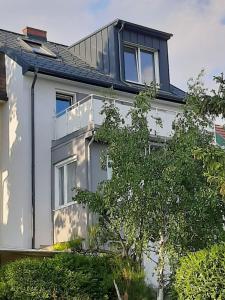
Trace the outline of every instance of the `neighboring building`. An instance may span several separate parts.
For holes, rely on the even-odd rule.
[[[124,115],[128,112],[134,97],[143,87],[145,82],[155,81],[161,86],[148,119],[154,128],[156,134],[167,137],[171,134],[171,125],[183,102],[184,92],[170,84],[167,41],[173,35],[120,20],[117,20],[70,46],[67,46],[47,41],[47,32],[28,27],[20,34],[0,29],[0,174],[0,249],[37,249],[58,242],[68,240],[77,235],[85,237],[90,220],[86,210],[82,205],[78,205],[72,201],[72,187],[77,186],[94,191],[98,183],[107,177],[107,171],[101,168],[99,158],[103,146],[92,141],[93,130],[102,123],[103,117],[99,114],[104,99],[110,96],[111,87],[114,91],[116,104]],[[156,127],[153,116],[161,117],[164,125],[163,129]]]

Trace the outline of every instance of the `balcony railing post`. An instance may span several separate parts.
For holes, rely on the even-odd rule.
[[[94,108],[93,97],[93,93],[91,96],[91,103],[90,107],[91,115],[91,120],[90,120],[93,127],[94,125]]]
[[[68,121],[69,123],[68,116],[68,108],[66,111],[66,134],[70,133],[69,132],[69,126]]]
[[[53,116],[53,137],[55,141],[56,139],[56,116]]]
[[[77,106],[79,118],[79,128],[80,130],[82,126],[81,125],[81,115],[80,102],[78,102]]]

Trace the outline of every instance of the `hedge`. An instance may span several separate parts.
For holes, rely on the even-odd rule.
[[[225,243],[220,245],[216,245],[209,249],[202,250],[195,253],[192,253],[185,257],[180,260],[180,266],[177,271],[175,277],[175,289],[178,295],[178,299],[183,299],[187,300],[192,299],[198,300],[211,299],[225,299]]]
[[[154,296],[152,290],[145,285],[143,274],[135,271],[135,268],[131,267],[130,262],[110,256],[93,256],[77,254],[63,254],[57,255],[53,258],[37,259],[23,259],[8,264],[1,268],[0,273],[0,300],[26,300],[30,299],[37,300],[51,299],[80,300],[90,300],[117,299],[113,280],[115,279],[122,294],[127,291],[129,295],[129,300],[152,300]],[[128,264],[130,267],[128,271]],[[137,292],[135,294],[134,288]]]

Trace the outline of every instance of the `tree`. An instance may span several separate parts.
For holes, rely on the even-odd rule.
[[[203,161],[205,174],[208,180],[209,184],[216,184],[220,194],[225,198],[225,151],[220,147],[216,145],[210,144],[203,148],[199,147],[194,150],[194,154],[196,158]],[[222,73],[221,76],[215,76],[214,79],[217,85],[217,89],[212,90],[210,95],[208,95],[204,92],[198,104],[197,114],[201,116],[207,116],[213,119],[216,117],[225,117],[225,81]]]
[[[190,86],[190,91],[183,114],[179,116],[174,125],[174,135],[165,143],[160,137],[156,137],[156,147],[152,143],[151,130],[148,126],[147,117],[151,109],[151,102],[155,96],[155,87],[153,86],[136,96],[134,104],[128,115],[131,119],[131,125],[126,125],[113,103],[105,102],[102,112],[105,116],[105,121],[97,132],[95,140],[107,143],[108,147],[107,154],[110,159],[113,171],[112,179],[101,183],[95,194],[85,191],[79,191],[76,200],[88,204],[91,210],[100,215],[100,227],[104,232],[104,236],[109,240],[118,241],[122,246],[124,255],[130,256],[134,260],[142,264],[143,253],[156,252],[158,256],[156,266],[159,288],[159,299],[163,299],[163,291],[167,281],[165,269],[168,258],[172,270],[174,260],[188,251],[195,251],[224,239],[223,224],[223,218],[225,206],[213,185],[209,185],[204,174],[202,161],[196,160],[193,154],[193,149],[206,147],[211,144],[212,137],[207,128],[210,122],[206,115],[200,116],[197,112],[198,104],[200,97],[204,92],[198,82]],[[157,118],[156,122],[161,123]]]

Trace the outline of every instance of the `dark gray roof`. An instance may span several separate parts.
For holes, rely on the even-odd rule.
[[[41,43],[48,49],[56,55],[56,58],[44,55],[36,54],[23,47],[21,40],[27,38],[24,35],[4,30],[0,30],[0,52],[4,53],[17,62],[22,68],[24,74],[28,71],[34,72],[36,69],[40,73],[76,81],[87,83],[104,87],[113,87],[115,89],[127,92],[134,93],[140,91],[141,87],[137,85],[132,86],[121,81],[116,80],[106,74],[102,73],[81,59],[70,52],[68,46],[48,41]],[[183,93],[183,97],[181,91],[177,92],[176,88],[173,88],[169,94],[159,90],[159,97],[172,101],[182,102],[184,97],[184,91]]]

